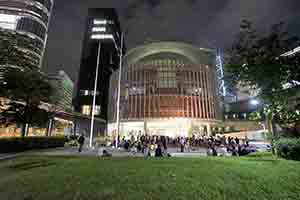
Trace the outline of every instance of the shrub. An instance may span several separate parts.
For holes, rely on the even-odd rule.
[[[74,147],[79,146],[79,144],[77,140],[68,140],[66,143],[67,146]]]
[[[35,149],[55,148],[59,147],[63,147],[65,143],[65,137],[27,137],[23,138],[17,137],[12,137],[8,138],[0,138],[0,153],[20,152],[23,151]]]
[[[287,159],[296,160],[300,161],[300,139],[298,138],[280,138],[274,142],[275,147],[278,156]]]

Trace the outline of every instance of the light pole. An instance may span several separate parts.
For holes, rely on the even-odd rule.
[[[93,98],[92,113],[91,120],[90,135],[90,139],[89,144],[90,148],[92,148],[93,134],[94,128],[94,124],[95,108],[96,101],[97,89],[98,80],[99,68],[100,61],[101,49],[101,40],[99,40],[98,45],[97,63],[96,70],[94,86]]]
[[[125,34],[121,33],[121,45],[120,52],[119,57],[120,55],[119,62],[119,68],[118,85],[117,102],[117,130],[115,138],[115,147],[118,148],[118,140],[120,129],[120,97],[121,91],[120,86],[121,88],[122,69],[122,65],[123,53],[123,45],[124,35]]]
[[[101,40],[113,40],[114,44],[115,42],[113,34],[105,32],[107,31],[107,27],[105,26],[109,23],[108,22],[107,20],[94,20],[93,25],[91,39],[96,40],[98,40],[98,44],[97,63],[95,75],[95,78],[93,95],[92,114],[91,118],[90,133],[89,143],[89,147],[92,148],[93,136],[94,129],[95,113],[96,102],[97,90],[98,81],[99,71],[100,62],[101,52]]]

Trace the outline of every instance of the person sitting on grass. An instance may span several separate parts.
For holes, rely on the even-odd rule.
[[[108,152],[108,151],[104,149],[102,153],[102,157],[111,157],[112,155],[112,154]]]
[[[150,145],[150,156],[154,157],[155,155],[155,148],[156,150],[155,146],[157,146],[152,142]]]
[[[232,156],[238,156],[238,152],[236,147],[233,145],[232,148]]]

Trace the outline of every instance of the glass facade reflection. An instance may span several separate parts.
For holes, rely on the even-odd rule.
[[[132,50],[125,56],[121,84],[121,99],[120,114],[122,123],[127,124],[131,122],[142,122],[145,124],[140,127],[140,132],[145,132],[149,134],[162,135],[169,134],[180,131],[182,135],[187,135],[189,131],[191,124],[199,126],[199,130],[204,127],[212,126],[221,119],[221,112],[217,88],[216,70],[214,61],[215,57],[214,53],[208,50],[201,50],[186,44],[170,42],[161,42],[143,46]],[[110,97],[110,124],[115,123],[117,110],[116,103],[116,96],[118,74],[116,73],[111,80]],[[165,127],[167,123],[176,125],[175,121],[179,119],[188,120],[183,123],[184,129],[170,130]],[[151,128],[150,124],[155,120],[156,128]],[[164,125],[163,120],[169,120]]]
[[[28,58],[29,62],[30,68],[38,70],[40,68],[46,44],[49,21],[53,5],[53,0],[28,0],[24,1],[16,0],[0,0],[0,29],[2,29],[0,39],[3,40],[7,40],[11,41],[11,38],[17,38],[16,45],[18,50],[22,51],[26,54],[24,57]],[[10,69],[7,68],[7,64],[14,67],[22,67],[17,65],[14,61],[16,59],[12,58],[6,63],[0,63],[0,73]]]

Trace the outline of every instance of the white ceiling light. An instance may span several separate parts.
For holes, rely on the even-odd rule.
[[[92,30],[92,32],[106,32],[106,28],[104,27],[93,27]]]
[[[93,21],[94,25],[106,25],[107,24],[107,20],[95,20]]]
[[[93,34],[91,37],[91,39],[114,39],[113,35],[111,34]]]

